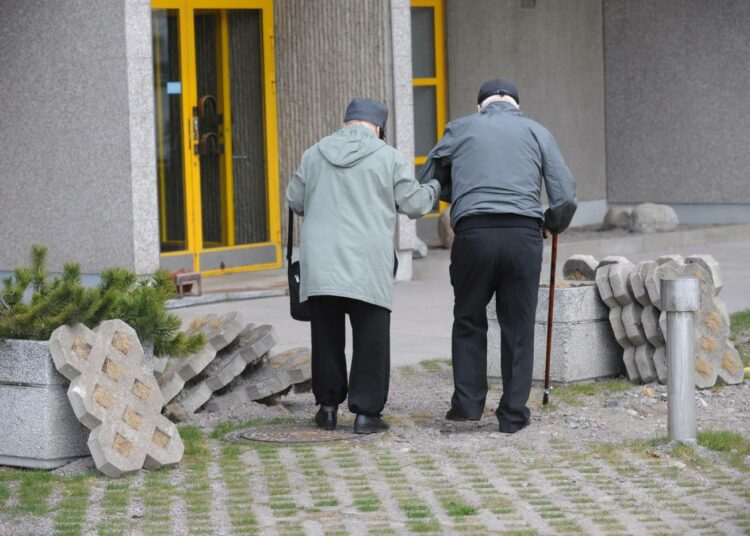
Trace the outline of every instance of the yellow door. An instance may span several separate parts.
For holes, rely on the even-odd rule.
[[[152,0],[152,11],[155,102],[161,257],[161,265],[170,270],[200,271],[207,275],[281,266],[280,221],[279,212],[272,0]]]

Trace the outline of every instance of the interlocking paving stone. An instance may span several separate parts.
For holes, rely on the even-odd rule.
[[[184,387],[185,383],[199,374],[215,359],[218,352],[226,347],[235,340],[245,326],[240,312],[230,312],[222,315],[211,314],[196,318],[191,324],[187,332],[188,336],[201,332],[207,340],[207,344],[199,351],[184,358],[174,358],[170,360],[164,372],[159,379],[159,383],[165,402],[171,401]]]
[[[563,265],[563,277],[567,280],[582,280],[591,281],[595,280],[596,270],[599,264],[598,260],[591,255],[572,255]]]
[[[175,416],[194,412],[206,403],[215,392],[227,386],[250,366],[260,362],[265,355],[275,346],[277,339],[276,333],[273,327],[269,325],[263,325],[257,326],[248,324],[233,343],[217,353],[216,357],[191,384],[175,397],[174,402],[180,408],[170,408],[170,412]]]
[[[654,271],[654,279],[658,280],[677,277],[694,277],[700,280],[701,307],[694,315],[695,343],[695,383],[698,388],[712,387],[718,379],[727,384],[741,383],[744,376],[744,367],[737,351],[729,341],[729,325],[717,301],[721,300],[715,297],[715,292],[710,274],[698,263],[683,264],[677,261],[672,261],[661,265]]]
[[[206,405],[206,411],[213,412],[282,394],[286,392],[293,386],[306,384],[312,377],[310,354],[307,348],[295,348],[270,357],[263,365],[255,369],[247,371],[236,378],[222,391],[215,393]]]
[[[685,264],[698,264],[704,268],[709,274],[713,283],[716,297],[718,296],[723,286],[723,281],[721,276],[720,265],[713,256],[705,254],[701,255],[691,255],[685,259]]]
[[[174,424],[161,415],[163,400],[155,378],[142,370],[143,349],[134,330],[121,320],[108,320],[91,330],[81,324],[71,327],[62,325],[51,334],[49,346],[56,369],[71,380],[68,396],[77,418],[90,430],[88,445],[97,468],[108,476],[117,478],[142,468],[153,469],[177,463],[182,457],[184,447]]]

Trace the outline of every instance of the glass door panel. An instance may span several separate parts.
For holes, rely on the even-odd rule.
[[[280,266],[281,259],[278,196],[278,180],[272,36],[273,30],[272,2],[268,0],[152,0],[154,27],[154,67],[156,90],[156,119],[158,151],[160,216],[162,236],[162,266],[172,270],[184,267],[187,257],[193,269],[211,273]]]
[[[177,10],[154,10],[152,14],[155,112],[156,118],[156,141],[160,234],[161,252],[183,251],[187,249],[185,186],[182,135],[182,79],[180,68],[179,15]]]

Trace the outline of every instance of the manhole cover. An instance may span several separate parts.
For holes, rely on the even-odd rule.
[[[354,434],[350,426],[345,424],[332,431],[323,430],[312,424],[271,424],[258,426],[233,432],[225,436],[225,440],[246,440],[258,442],[295,444],[296,443],[312,443],[342,441],[365,441],[381,434]]]

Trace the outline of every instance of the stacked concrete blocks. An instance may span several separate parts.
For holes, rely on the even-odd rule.
[[[71,381],[68,391],[68,398],[78,420],[91,431],[88,440],[88,446],[97,468],[108,477],[120,477],[143,468],[154,470],[166,465],[175,464],[181,460],[184,448],[176,426],[162,415],[163,399],[155,378],[142,370],[143,349],[134,330],[120,320],[108,320],[91,330],[80,324],[72,327],[62,326],[52,333],[49,343],[49,350],[57,370]]]
[[[0,405],[3,409],[0,430],[0,465],[10,465],[46,469],[58,467],[78,457],[89,455],[87,440],[90,431],[78,421],[67,399],[68,380],[57,372],[50,356],[47,341],[17,340],[0,340]]]
[[[554,382],[567,383],[617,375],[622,371],[621,357],[609,326],[607,307],[602,303],[594,283],[590,281],[572,281],[555,288],[555,315],[553,321],[553,337],[550,378]],[[533,379],[544,381],[549,290],[549,286],[540,286],[535,317]],[[488,377],[501,377],[501,327],[498,322],[494,297],[487,308],[488,324]]]
[[[654,261],[644,261],[635,266],[623,257],[609,257],[600,262],[596,272],[596,281],[602,300],[610,309],[609,320],[616,339],[623,349],[623,360],[628,378],[632,381],[650,382],[657,380],[662,383],[667,383],[667,369],[665,344],[666,316],[661,310],[660,284],[662,279],[669,277],[696,277],[701,280],[703,304],[696,315],[696,387],[708,387],[714,385],[718,379],[726,383],[737,383],[742,380],[743,368],[736,351],[728,340],[729,320],[725,304],[717,297],[722,285],[719,264],[710,255],[695,255],[685,259],[678,254],[663,255]]]
[[[252,324],[248,324],[231,344],[219,352],[214,360],[174,399],[174,403],[179,406],[178,413],[193,413],[206,403],[215,392],[227,386],[249,367],[253,367],[261,361],[275,345],[277,341],[276,333],[273,327],[269,325],[256,326]]]
[[[709,256],[696,256],[687,258],[683,264],[679,259],[662,264],[648,275],[658,282],[665,278],[692,277],[700,279],[701,297],[701,307],[695,314],[695,383],[698,388],[710,387],[720,381],[726,384],[736,384],[741,382],[744,376],[744,368],[738,353],[729,339],[730,322],[726,307],[722,300],[717,296],[718,292],[714,284],[715,280],[721,282],[718,264]],[[662,311],[660,319],[663,326],[666,322],[666,315]],[[655,301],[660,301],[661,297],[656,293],[651,297]]]
[[[208,342],[201,350],[185,358],[174,358],[169,361],[164,372],[159,379],[159,383],[165,402],[169,402],[183,390],[185,383],[200,374],[216,357],[218,352],[225,348],[236,339],[244,327],[240,312],[230,312],[222,315],[211,314],[196,318],[187,331],[188,336],[201,332]]]
[[[307,385],[311,379],[311,360],[310,351],[305,348],[295,348],[270,357],[263,366],[247,370],[230,384],[227,388],[215,394],[205,406],[206,411],[214,412],[252,402],[268,399],[288,392],[292,387],[299,388]]]

